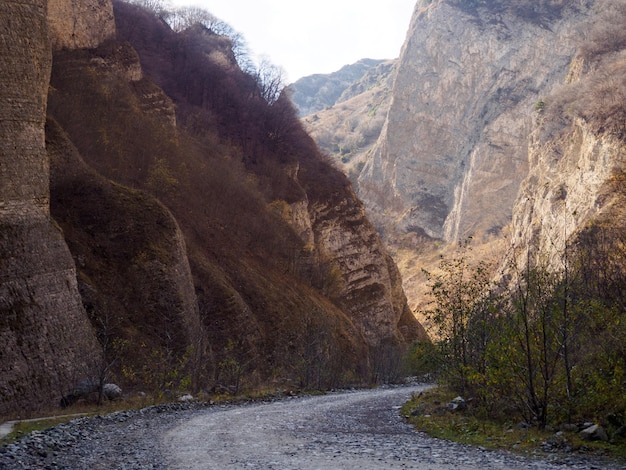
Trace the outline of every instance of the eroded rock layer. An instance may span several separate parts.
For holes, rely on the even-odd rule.
[[[59,229],[49,218],[49,175],[44,132],[45,112],[51,62],[51,56],[48,39],[45,1],[6,0],[0,4],[0,55],[3,59],[0,75],[0,166],[0,350],[0,416],[21,410],[36,409],[57,401],[73,382],[94,373],[99,364],[100,352],[78,293],[75,266]]]

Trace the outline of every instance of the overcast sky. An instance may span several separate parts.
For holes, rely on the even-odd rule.
[[[227,23],[244,36],[252,53],[267,56],[271,62],[285,70],[289,83],[303,76],[319,73],[329,73],[363,58],[390,59],[398,57],[410,22],[416,0],[196,0],[170,0],[174,6],[200,6]]]

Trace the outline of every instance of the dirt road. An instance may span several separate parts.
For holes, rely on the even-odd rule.
[[[167,467],[174,469],[325,469],[420,469],[424,470],[471,469],[528,469],[599,468],[579,461],[553,463],[527,459],[509,454],[464,446],[430,438],[414,431],[399,416],[399,407],[415,392],[422,390],[422,385],[409,388],[383,389],[321,396],[205,413],[179,425],[165,435],[163,451],[168,458]]]

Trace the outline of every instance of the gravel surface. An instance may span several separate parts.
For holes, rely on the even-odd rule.
[[[115,413],[102,417],[77,419],[42,432],[35,432],[8,446],[0,447],[0,469],[148,469],[361,469],[411,469],[434,470],[457,469],[620,469],[624,467],[614,463],[572,455],[550,455],[539,460],[437,440],[412,430],[399,416],[399,407],[414,392],[422,390],[424,385],[332,394],[314,397],[286,398],[277,401],[239,405],[213,405],[193,403],[162,405],[141,410]]]

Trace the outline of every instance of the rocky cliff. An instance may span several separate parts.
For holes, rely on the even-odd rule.
[[[378,227],[404,233],[414,232],[432,238],[452,242],[470,235],[496,234],[509,223],[518,188],[528,169],[528,151],[526,140],[531,130],[534,104],[564,80],[580,39],[580,24],[587,18],[588,8],[578,2],[565,8],[547,6],[542,10],[527,12],[505,7],[517,2],[426,2],[419,2],[403,49],[386,126],[359,179],[359,194],[367,203]]]
[[[375,72],[377,68],[386,62],[385,60],[363,59],[353,64],[347,65],[335,72],[328,74],[317,74],[301,78],[289,86],[292,99],[301,116],[307,116],[323,110],[353,97],[369,88],[366,84],[371,81],[371,77],[380,74]]]
[[[596,4],[597,12],[585,25],[586,40],[580,43],[576,55],[571,62],[567,79],[551,94],[542,99],[536,113],[533,130],[529,139],[529,172],[521,185],[513,211],[511,242],[516,251],[518,266],[538,255],[555,270],[562,270],[567,262],[566,252],[580,235],[597,224],[623,230],[624,217],[623,200],[623,176],[626,165],[626,33],[619,25],[626,21],[626,4],[608,0]]]
[[[83,48],[92,48],[96,47],[106,40],[115,37],[115,23],[111,0],[48,0],[48,26],[53,50],[66,48],[70,49]]]
[[[344,169],[354,181],[358,177],[357,192],[366,204],[368,214],[401,269],[405,289],[414,308],[423,303],[428,287],[421,269],[435,270],[441,257],[456,247],[456,242],[472,236],[475,256],[499,264],[506,251],[517,253],[518,263],[532,250],[558,263],[564,247],[594,219],[616,213],[614,183],[623,165],[622,131],[624,102],[622,89],[624,36],[623,30],[624,6],[619,1],[575,2],[508,0],[470,1],[443,0],[418,2],[393,83],[389,83],[389,109],[378,141],[358,157],[359,165],[352,165],[352,153],[332,148],[328,143],[343,143],[356,132],[358,110],[372,110],[377,104],[375,96],[364,94],[306,118],[307,125],[321,147],[345,161]],[[346,106],[359,99],[359,106]]]
[[[342,92],[334,101],[327,100],[324,109],[311,108],[307,103],[326,90],[334,74],[326,76],[327,81],[322,79],[322,75],[303,78],[290,86],[294,101],[301,114],[307,130],[316,141],[322,151],[330,155],[355,184],[358,176],[364,166],[367,155],[380,136],[387,114],[391,100],[391,91],[396,72],[397,60],[376,61],[363,74],[355,77],[345,76],[345,81],[341,86]],[[311,114],[303,115],[308,110]],[[301,96],[300,103],[297,96]],[[304,96],[311,96],[306,100]]]
[[[49,217],[49,166],[45,146],[44,122],[51,61],[45,1],[8,0],[0,3],[0,53],[3,63],[0,69],[0,163],[0,375],[0,415],[47,407],[58,399],[75,380],[94,374],[100,364],[101,353],[79,296],[74,264],[61,232]]]

